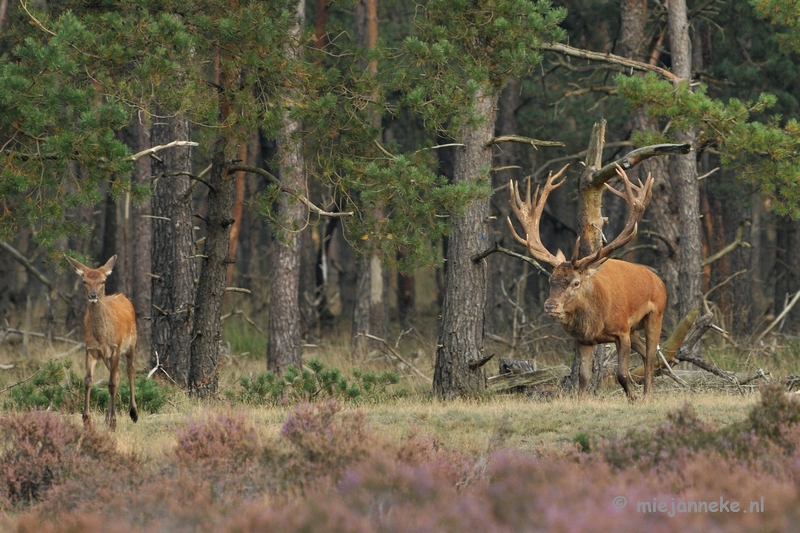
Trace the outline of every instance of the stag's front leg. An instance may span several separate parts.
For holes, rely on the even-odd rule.
[[[91,426],[91,418],[89,413],[90,407],[90,397],[93,380],[94,369],[97,361],[97,358],[87,349],[85,362],[86,374],[84,379],[85,395],[84,407],[82,417],[84,426]]]
[[[105,421],[111,430],[116,430],[116,417],[115,404],[116,394],[120,380],[119,371],[119,362],[120,356],[118,348],[114,348],[108,364],[110,373],[108,389],[110,398],[107,413],[106,411]]]
[[[591,377],[594,346],[580,343],[577,343],[577,352],[576,357],[580,357],[579,384],[579,389],[580,395],[585,394]]]
[[[618,353],[618,362],[617,377],[618,381],[625,391],[630,401],[634,401],[636,397],[632,389],[632,385],[629,381],[630,354],[631,350],[631,341],[629,335],[620,335],[616,341],[616,345]],[[647,374],[647,368],[645,365],[645,371]],[[652,368],[650,380],[652,380]]]

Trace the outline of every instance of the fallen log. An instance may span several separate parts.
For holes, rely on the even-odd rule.
[[[507,373],[487,378],[487,388],[489,391],[498,392],[504,391],[518,387],[541,385],[551,382],[557,383],[570,374],[571,369],[563,364],[559,366],[544,368],[532,371],[520,373]]]

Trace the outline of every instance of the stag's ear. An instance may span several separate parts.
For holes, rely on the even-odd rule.
[[[588,277],[594,275],[603,265],[609,258],[608,257],[604,257],[593,263],[592,263],[586,267],[585,274]]]
[[[81,276],[89,269],[84,265],[78,261],[69,256],[65,255],[64,256],[73,267],[78,275]]]
[[[107,276],[111,274],[115,265],[117,258],[116,254],[108,260],[106,264],[99,268],[103,273]]]
[[[564,262],[567,260],[566,259],[562,251],[559,249],[555,257],[559,264]]]

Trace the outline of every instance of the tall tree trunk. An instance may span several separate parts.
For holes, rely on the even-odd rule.
[[[800,289],[800,222],[784,218],[776,226],[777,233],[775,299],[774,310],[775,314],[780,313],[785,307],[796,291]],[[796,305],[786,316],[782,331],[795,336],[800,330],[800,310]]]
[[[106,283],[106,290],[108,294],[111,294],[123,291],[124,284],[121,282],[126,274],[126,262],[125,251],[118,241],[117,228],[118,230],[117,217],[117,203],[108,191],[104,203],[101,249],[96,259],[99,264],[103,264],[112,256],[116,254],[120,256],[119,260],[120,268],[116,269],[116,276],[109,277]],[[112,187],[112,182],[109,182],[108,187]]]
[[[152,160],[152,249],[151,264],[147,271],[153,274],[151,301],[152,333],[152,349],[150,357],[150,366],[155,367],[157,359],[174,382],[180,386],[188,388],[191,362],[191,351],[195,289],[195,270],[193,228],[193,215],[191,203],[191,179],[184,175],[168,175],[177,172],[191,172],[191,149],[187,147],[176,147],[161,152],[158,159]],[[186,119],[175,117],[153,125],[151,129],[151,140],[154,145],[166,144],[175,140],[189,140],[189,125]]]
[[[204,262],[197,288],[197,295],[195,300],[193,337],[191,341],[191,359],[189,385],[192,394],[199,397],[209,397],[216,393],[218,382],[219,345],[221,338],[221,324],[220,319],[225,289],[226,274],[229,257],[230,232],[234,221],[231,217],[235,193],[234,176],[227,171],[228,162],[225,153],[225,139],[219,139],[214,149],[209,180],[208,209],[205,222],[207,231],[203,254]]]
[[[382,257],[374,243],[370,242],[366,244],[368,249],[358,261],[354,312],[353,318],[351,344],[354,353],[358,358],[363,357],[369,349],[383,350],[384,346],[377,341],[362,336],[366,333],[382,338],[386,337],[389,331],[388,316],[388,285],[386,275],[382,267]],[[362,0],[358,5],[356,11],[356,28],[357,40],[363,41],[363,46],[369,50],[375,47],[378,37],[377,0]],[[373,77],[377,75],[377,61],[372,61],[367,68]],[[373,126],[380,129],[380,116],[376,112],[372,118]],[[382,218],[381,209],[377,208],[373,214],[377,220]]]
[[[668,305],[664,319],[664,330],[671,331],[677,323],[677,296],[679,288],[677,256],[673,252],[676,248],[679,235],[679,229],[677,203],[669,173],[667,160],[660,158],[650,158],[631,171],[631,178],[638,176],[643,183],[649,173],[654,177],[653,196],[647,215],[650,228],[662,238],[655,238],[654,243],[658,246],[657,259],[655,265],[665,282],[668,295]],[[651,55],[648,49],[650,41],[646,31],[648,12],[646,0],[621,0],[621,24],[620,33],[621,55],[643,62],[648,61]],[[645,108],[631,110],[630,119],[632,129],[640,131],[658,131],[658,122],[649,116]]]
[[[132,251],[130,255],[131,275],[131,300],[136,310],[137,320],[137,349],[140,354],[147,354],[148,361],[152,353],[152,334],[153,330],[152,315],[152,279],[150,275],[152,271],[151,249],[153,240],[151,198],[147,197],[138,207],[133,207]],[[141,158],[135,162],[133,177],[134,184],[151,186],[151,163],[149,158]],[[150,147],[150,128],[136,120],[131,128],[137,152]]]
[[[493,254],[488,258],[489,278],[489,286],[487,296],[487,322],[486,327],[489,332],[500,335],[510,334],[512,343],[516,332],[513,327],[518,306],[522,303],[511,300],[516,292],[516,283],[525,284],[521,277],[525,263],[505,254]],[[520,105],[521,82],[512,80],[505,88],[499,96],[496,135],[510,135],[519,133],[516,112]],[[511,213],[507,188],[491,197],[491,235],[489,241],[500,243],[507,248],[514,247],[505,242],[509,237],[506,219]],[[504,143],[496,152],[494,167],[519,166],[518,143]],[[492,173],[492,185],[494,189],[507,185],[511,177],[517,179],[522,176],[520,170],[512,169]]]
[[[691,310],[700,306],[701,300],[702,261],[700,216],[699,207],[699,188],[697,180],[696,154],[693,150],[690,154],[673,156],[671,162],[673,182],[678,197],[680,239],[678,246],[679,263],[678,272],[679,279],[678,306],[679,316],[684,316]],[[672,66],[672,72],[681,79],[678,83],[689,83],[691,79],[692,57],[686,0],[670,0],[668,7],[668,20]],[[690,129],[676,132],[675,137],[679,143],[695,144],[695,132]]]
[[[474,261],[474,257],[488,247],[489,198],[474,201],[466,207],[463,214],[452,217],[446,259],[445,290],[432,391],[438,398],[447,400],[486,388],[483,368],[477,365],[483,358],[487,281],[488,270],[486,260]],[[474,98],[472,112],[483,120],[477,126],[469,122],[463,126],[458,140],[465,145],[455,153],[454,183],[477,183],[488,178],[484,172],[491,167],[492,153],[486,143],[493,137],[495,126],[495,108],[497,96],[478,90]]]
[[[229,255],[230,261],[227,268],[226,277],[226,286],[230,286],[233,282],[234,272],[239,235],[241,230],[244,207],[245,187],[245,172],[241,171],[237,171],[234,176],[235,186],[235,192],[232,216],[234,221],[231,230],[229,249]],[[239,147],[237,159],[247,165],[248,149],[248,143],[243,141]]]
[[[301,323],[299,300],[300,284],[299,280],[301,252],[299,229],[304,222],[307,211],[303,204],[283,193],[277,203],[276,219],[287,229],[277,236],[271,259],[270,311],[268,325],[267,366],[272,372],[281,373],[290,365],[300,369],[302,362],[302,351],[300,331]],[[290,189],[305,193],[306,189],[305,162],[300,141],[295,137],[301,126],[299,122],[291,117],[289,111],[298,95],[291,94],[287,96],[288,105],[283,117],[283,124],[278,136],[279,171],[282,184]],[[305,15],[305,0],[298,0],[295,25],[291,32],[287,50],[290,60],[299,59],[301,52],[300,34]]]

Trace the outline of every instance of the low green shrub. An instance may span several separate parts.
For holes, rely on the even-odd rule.
[[[398,383],[399,377],[395,372],[387,371],[379,373],[365,372],[355,368],[350,379],[343,375],[342,371],[336,367],[326,368],[322,362],[316,359],[310,359],[302,370],[290,366],[281,377],[269,371],[254,376],[242,377],[239,381],[237,387],[226,393],[227,399],[233,402],[276,405],[280,403],[304,401],[314,402],[333,398],[346,401],[365,400],[375,399],[383,394],[389,386]]]
[[[68,412],[80,412],[83,406],[84,380],[72,368],[72,360],[50,360],[30,380],[11,389],[9,397],[4,403],[4,408],[29,409],[47,409]],[[166,403],[175,390],[171,385],[142,376],[135,377],[135,389],[137,404],[140,411],[148,413],[158,412]],[[90,404],[93,409],[102,410],[107,409],[110,396],[106,385],[93,385]],[[129,395],[129,384],[127,378],[123,376],[118,389],[116,406],[120,411],[127,410],[127,399]]]

